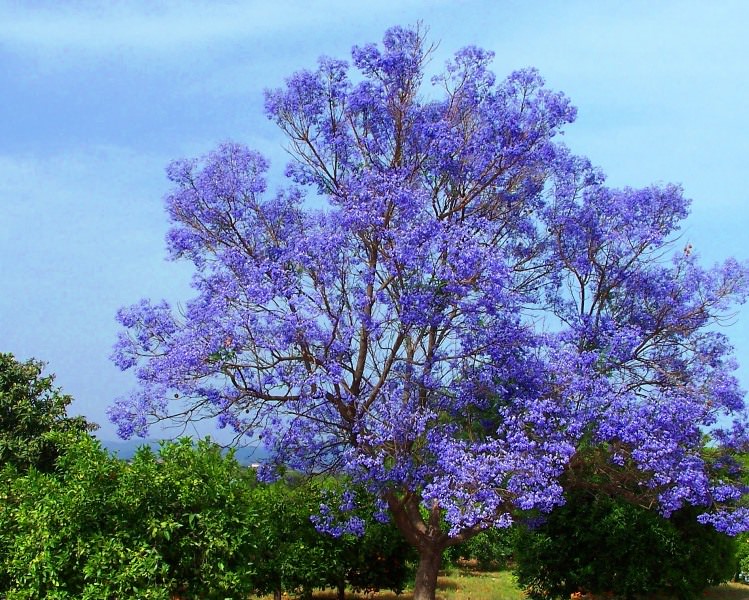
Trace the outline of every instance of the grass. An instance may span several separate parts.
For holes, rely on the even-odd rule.
[[[471,567],[462,567],[454,569],[440,577],[438,581],[437,600],[525,600],[525,595],[517,586],[513,575],[509,571],[483,572]],[[703,594],[704,600],[749,600],[749,585],[729,583],[708,589]],[[347,592],[345,600],[413,600],[413,594],[407,591],[399,595],[389,591],[382,591],[374,594],[356,594]],[[337,600],[335,591],[318,591],[313,596],[314,600]]]
[[[525,598],[523,592],[518,589],[513,576],[509,571],[487,572],[478,571],[470,567],[454,568],[448,573],[441,575],[438,580],[437,600],[521,600]],[[377,593],[360,593],[346,592],[346,600],[413,600],[412,592],[406,591],[398,595],[390,591],[381,591]],[[336,600],[337,596],[335,590],[316,591],[313,595],[313,600]],[[269,600],[273,597],[269,597],[262,600]],[[716,600],[729,600],[720,598]]]
[[[517,587],[514,576],[509,571],[483,572],[468,568],[460,568],[449,577],[440,578],[438,596],[443,600],[521,600],[525,598],[523,592]]]
[[[706,590],[703,597],[710,600],[749,600],[749,585],[747,585],[736,583],[728,583],[720,586],[713,587]]]

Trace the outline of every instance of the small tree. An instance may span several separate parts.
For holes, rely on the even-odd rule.
[[[11,464],[22,472],[32,467],[45,472],[51,471],[61,450],[51,437],[43,435],[50,432],[82,432],[94,430],[96,426],[88,423],[84,417],[68,417],[66,411],[73,398],[53,386],[54,375],[42,375],[44,364],[34,359],[19,363],[10,353],[0,353],[0,465]]]
[[[194,262],[196,298],[177,314],[165,303],[144,302],[118,312],[124,328],[113,357],[122,369],[136,368],[141,389],[110,409],[122,436],[143,435],[154,418],[214,416],[243,435],[259,435],[280,462],[307,473],[340,471],[381,499],[404,536],[419,552],[414,599],[433,600],[442,552],[489,527],[508,526],[516,508],[549,510],[563,501],[560,478],[580,447],[600,447],[612,464],[635,463],[641,489],[668,514],[688,503],[705,507],[699,518],[733,533],[747,527],[749,511],[721,512],[718,505],[733,502],[742,492],[728,481],[714,481],[700,453],[702,431],[722,416],[729,426],[715,437],[727,446],[743,443],[743,429],[729,425],[743,406],[728,341],[711,327],[746,295],[747,270],[734,261],[705,271],[691,250],[672,247],[689,205],[678,186],[612,190],[587,160],[573,155],[555,139],[576,112],[564,95],[547,90],[535,70],[518,71],[499,83],[488,67],[492,54],[471,46],[458,52],[427,94],[421,85],[430,51],[421,31],[396,27],[386,32],[382,48],[372,44],[353,48],[354,78],[346,62],[322,57],[316,70],[298,72],[266,97],[267,114],[281,127],[294,160],[286,169],[293,186],[266,198],[265,158],[237,144],[225,144],[202,159],[176,161],[167,169],[174,188],[165,201],[173,226],[167,237],[171,256]],[[311,186],[326,203],[324,211],[304,207],[305,186]]]
[[[118,490],[118,509],[125,522],[123,533],[133,533],[157,551],[164,568],[164,583],[173,595],[186,598],[223,599],[230,597],[244,598],[255,590],[257,566],[250,559],[259,543],[259,518],[252,491],[251,476],[231,455],[223,455],[221,447],[207,440],[194,441],[184,438],[175,442],[163,443],[156,454],[148,446],[141,447],[123,472]]]
[[[257,569],[257,592],[281,597],[283,593],[310,592],[316,588],[335,587],[342,600],[346,586],[357,591],[387,589],[401,592],[413,572],[409,563],[413,559],[411,548],[392,524],[375,518],[376,508],[370,495],[359,495],[361,502],[355,507],[351,504],[352,495],[336,480],[302,481],[286,480],[269,484],[260,484],[254,489],[253,506],[258,515],[258,546],[250,559]],[[358,524],[357,535],[350,532],[352,516]],[[327,531],[319,532],[315,525]],[[349,511],[341,512],[342,506]]]
[[[493,570],[507,568],[514,554],[515,539],[517,535],[517,526],[510,528],[495,528],[485,530],[469,540],[464,544],[456,548],[452,555],[456,558],[475,560],[479,570]]]
[[[232,457],[223,457],[218,446],[201,441],[195,446],[189,439],[163,445],[158,455],[144,446],[129,464],[108,454],[95,439],[87,435],[56,434],[62,450],[55,473],[42,473],[34,469],[9,481],[0,490],[0,591],[13,598],[138,598],[161,600],[177,597],[215,599],[232,597],[245,598],[256,589],[256,566],[250,562],[262,531],[251,501],[252,491],[244,471]]]
[[[319,490],[313,486],[292,487],[283,481],[268,485],[260,485],[254,490],[253,503],[258,513],[260,538],[257,551],[250,558],[257,567],[257,592],[261,594],[273,593],[279,600],[284,592],[310,591],[330,583],[330,573],[340,569],[340,554],[334,547],[335,540],[323,536],[315,530],[310,519],[318,510],[320,502]]]
[[[696,521],[697,511],[692,507],[685,507],[667,519],[651,511],[620,499],[578,491],[570,495],[565,505],[554,509],[541,526],[534,528],[520,527],[515,546],[515,571],[520,585],[533,600],[567,599],[574,592],[600,594],[611,593],[620,598],[638,598],[660,593],[686,600],[700,597],[706,587],[727,581],[733,576],[735,543],[732,538]]]
[[[347,586],[355,591],[374,591],[387,588],[399,594],[413,575],[412,565],[416,557],[411,547],[383,510],[380,499],[342,479],[327,479],[320,491],[311,520],[324,537],[332,536],[335,560],[327,572],[327,584],[338,588],[339,599],[344,600],[344,588]]]

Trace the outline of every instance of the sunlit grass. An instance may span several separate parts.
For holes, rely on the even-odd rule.
[[[525,600],[525,595],[517,586],[513,575],[510,571],[483,572],[468,568],[455,568],[438,579],[437,600]],[[704,600],[749,600],[749,586],[735,583],[730,583],[708,589],[703,594]],[[413,600],[413,595],[409,590],[399,595],[390,591],[383,591],[376,593],[346,593],[346,600]],[[314,592],[313,600],[338,600],[335,590]],[[284,595],[284,599],[293,600],[293,596]],[[592,597],[587,597],[586,600],[597,600]],[[657,600],[668,600],[660,596]],[[266,598],[270,600],[272,596]]]
[[[729,583],[711,588],[705,591],[703,598],[711,600],[749,600],[749,586],[747,585],[736,583]]]
[[[482,572],[465,569],[459,569],[449,577],[440,578],[440,583],[438,595],[442,600],[521,600],[526,596],[518,589],[514,577],[509,571],[487,572]]]
[[[525,595],[517,588],[514,578],[511,573],[506,571],[492,572],[480,572],[463,568],[457,568],[438,578],[437,600],[522,600]],[[413,595],[411,591],[406,591],[398,595],[390,591],[381,591],[377,593],[360,593],[346,592],[346,600],[413,600]],[[313,600],[338,600],[335,590],[318,591],[313,594]],[[263,599],[272,600],[272,595]],[[294,597],[284,596],[285,599]]]

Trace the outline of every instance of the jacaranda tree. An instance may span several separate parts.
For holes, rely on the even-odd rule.
[[[428,87],[422,80],[430,51],[419,29],[392,28],[382,44],[353,48],[354,77],[345,61],[321,57],[315,71],[299,71],[266,96],[266,111],[284,133],[293,160],[286,171],[290,186],[274,194],[266,193],[267,160],[242,146],[228,142],[201,159],[174,161],[167,170],[174,186],[165,203],[173,225],[167,236],[171,257],[193,261],[195,298],[179,310],[145,300],[118,313],[123,330],[113,357],[122,369],[134,368],[141,386],[110,409],[122,436],[144,435],[152,419],[217,417],[219,425],[262,438],[280,463],[305,472],[338,471],[375,493],[420,557],[414,598],[432,599],[442,551],[489,526],[508,526],[514,508],[548,510],[564,500],[559,478],[575,457],[605,453],[607,469],[638,477],[638,489],[667,515],[686,503],[705,507],[700,519],[732,533],[748,526],[747,511],[721,509],[741,496],[741,489],[712,474],[730,472],[701,458],[708,429],[714,446],[743,444],[742,394],[734,377],[730,344],[714,327],[747,292],[747,269],[733,260],[707,271],[676,236],[689,204],[676,185],[610,190],[600,172],[555,140],[576,114],[565,95],[547,90],[535,70],[522,70],[499,82],[488,68],[492,54],[472,46],[459,51]]]

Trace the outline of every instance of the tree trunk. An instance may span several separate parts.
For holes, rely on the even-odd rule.
[[[442,552],[433,548],[427,548],[423,547],[419,549],[419,562],[415,578],[414,593],[413,600],[435,600],[437,581],[439,571],[441,564]]]
[[[273,593],[274,599],[275,600],[282,600],[282,590],[279,588],[278,588],[274,590],[274,595]]]

